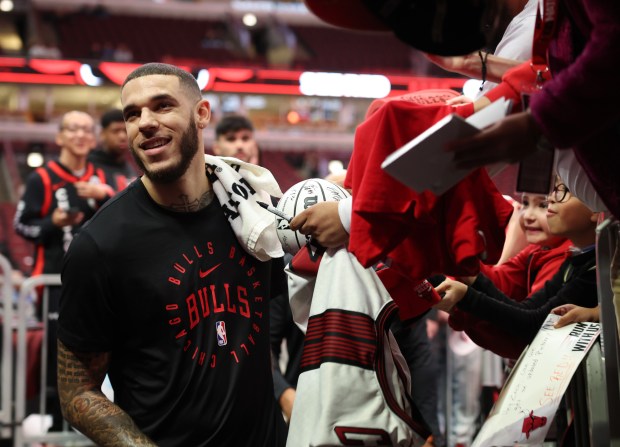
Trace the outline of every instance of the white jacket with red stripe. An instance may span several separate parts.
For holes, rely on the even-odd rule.
[[[290,424],[287,447],[355,445],[378,445],[413,446],[422,445],[430,433],[419,413],[411,404],[409,370],[389,329],[392,318],[398,318],[397,309],[379,278],[372,268],[365,269],[347,249],[329,250],[322,256],[313,256],[306,246],[288,266],[290,303],[295,320],[306,332],[306,336],[296,397]],[[314,265],[316,275],[311,271]]]

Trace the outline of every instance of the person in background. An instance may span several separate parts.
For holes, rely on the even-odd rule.
[[[89,155],[88,160],[104,170],[107,182],[117,192],[125,188],[129,182],[133,180],[136,176],[135,170],[128,159],[128,146],[127,133],[123,115],[121,109],[110,109],[102,115],[101,120],[100,143]]]
[[[254,136],[254,127],[248,118],[240,115],[228,115],[221,119],[217,125],[215,131],[215,139],[212,149],[214,154],[218,156],[230,157],[234,157],[246,162],[256,164],[260,164],[260,158],[259,149]]]
[[[143,175],[109,201],[77,236],[65,258],[62,276],[62,291],[58,338],[58,384],[63,413],[69,422],[98,445],[226,447],[248,446],[265,447],[284,447],[286,426],[274,397],[269,338],[269,298],[281,294],[286,286],[279,242],[273,224],[251,239],[246,229],[273,220],[273,216],[253,201],[256,194],[265,195],[264,185],[242,176],[245,169],[210,156],[217,169],[205,162],[203,131],[211,119],[210,104],[202,96],[195,78],[188,72],[168,64],[152,63],[140,66],[128,75],[120,90],[130,149]],[[107,372],[114,391],[114,403],[101,392],[101,385]]]
[[[87,160],[88,154],[95,145],[94,122],[91,116],[82,111],[70,111],[62,117],[55,142],[60,146],[60,154],[57,160],[50,160],[42,167],[38,168],[28,176],[24,192],[18,204],[14,221],[14,229],[19,235],[35,244],[34,266],[31,275],[50,274],[60,274],[64,255],[77,232],[86,221],[92,217],[99,208],[114,192],[106,185],[104,172]],[[62,419],[56,391],[56,323],[58,312],[60,291],[58,287],[50,287],[49,292],[48,315],[42,315],[42,302],[36,302],[36,314],[39,319],[48,318],[48,356],[47,381],[48,409],[53,415],[52,430],[61,428]]]
[[[110,189],[105,183],[105,173],[86,159],[95,144],[93,117],[84,112],[71,110],[62,117],[56,138],[56,142],[60,147],[59,159],[49,161],[28,176],[24,192],[18,204],[14,222],[15,231],[21,236],[35,243],[36,248],[34,265],[32,275],[44,273],[60,273],[64,254],[77,231],[84,222],[94,215],[100,205],[108,199],[112,193]]]

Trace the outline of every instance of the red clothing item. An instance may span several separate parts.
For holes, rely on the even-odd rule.
[[[474,171],[442,196],[436,196],[428,191],[418,193],[405,186],[379,168],[385,158],[455,109],[444,104],[419,104],[404,100],[388,101],[363,122],[356,131],[354,146],[345,184],[353,190],[353,209],[349,245],[349,249],[366,268],[389,258],[391,268],[413,281],[420,280],[437,273],[458,276],[474,275],[479,271],[479,258],[486,256],[487,262],[493,262],[499,258],[505,238],[504,229],[514,208],[502,197],[484,169]]]
[[[481,264],[481,272],[495,284],[497,288],[516,301],[523,301],[526,297],[542,288],[545,282],[555,274],[568,255],[568,250],[572,243],[567,240],[558,246],[550,249],[543,249],[540,245],[530,244],[519,253],[501,265],[494,266]]]
[[[502,78],[502,82],[484,94],[492,103],[502,97],[512,100],[512,112],[522,111],[522,97],[523,89],[528,87],[532,88],[537,83],[537,73],[531,66],[531,61],[527,61],[505,72]],[[550,72],[544,72],[541,75],[545,82],[551,78]]]
[[[533,243],[506,262],[498,266],[481,265],[481,272],[491,280],[499,290],[517,301],[522,301],[533,293],[541,289],[546,282],[552,278],[569,255],[568,249],[572,244],[568,240],[553,249],[545,249]],[[480,319],[455,307],[450,315],[449,324],[455,330],[464,330],[467,334],[477,345],[489,350],[503,357],[517,359],[527,344],[523,339],[513,336],[500,327],[489,321]]]

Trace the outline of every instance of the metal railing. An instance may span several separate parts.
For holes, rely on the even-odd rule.
[[[46,432],[42,430],[40,434],[33,435],[25,432],[23,423],[26,416],[26,403],[27,357],[28,297],[35,293],[38,287],[43,287],[43,292],[41,296],[42,314],[43,340],[40,354],[41,362],[39,399],[39,414],[44,415],[46,411],[45,404],[46,397],[48,333],[48,321],[47,317],[49,305],[49,287],[61,285],[60,275],[54,275],[44,274],[26,279],[21,286],[18,298],[17,315],[17,344],[15,378],[15,416],[14,447],[20,447],[36,443],[48,443],[71,446],[86,445],[94,444],[81,434],[73,430],[65,423],[62,432]]]
[[[2,377],[0,385],[0,423],[2,427],[0,430],[0,437],[3,439],[10,438],[12,434],[13,414],[12,415],[13,389],[13,346],[12,342],[14,314],[13,310],[14,288],[12,280],[12,267],[10,263],[4,256],[0,255],[0,268],[2,273],[0,277],[2,282],[1,286],[2,306],[2,349],[1,354],[2,368]]]
[[[620,415],[620,352],[617,328],[616,315],[613,300],[613,292],[611,288],[611,277],[610,273],[613,256],[616,248],[620,242],[620,222],[607,218],[597,229],[597,261],[599,302],[602,328],[601,341],[606,386],[600,397],[607,400],[607,422],[609,429],[609,442],[605,445],[612,446],[620,446],[620,426],[617,422]]]

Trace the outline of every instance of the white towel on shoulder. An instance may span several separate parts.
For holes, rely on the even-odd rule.
[[[225,213],[238,240],[250,254],[260,261],[267,261],[272,258],[282,257],[284,253],[276,233],[275,216],[270,212],[258,205],[257,201],[262,201],[271,205],[270,196],[281,198],[282,194],[279,186],[270,171],[257,165],[247,163],[232,157],[219,157],[205,154],[206,170],[213,186],[213,190]]]

